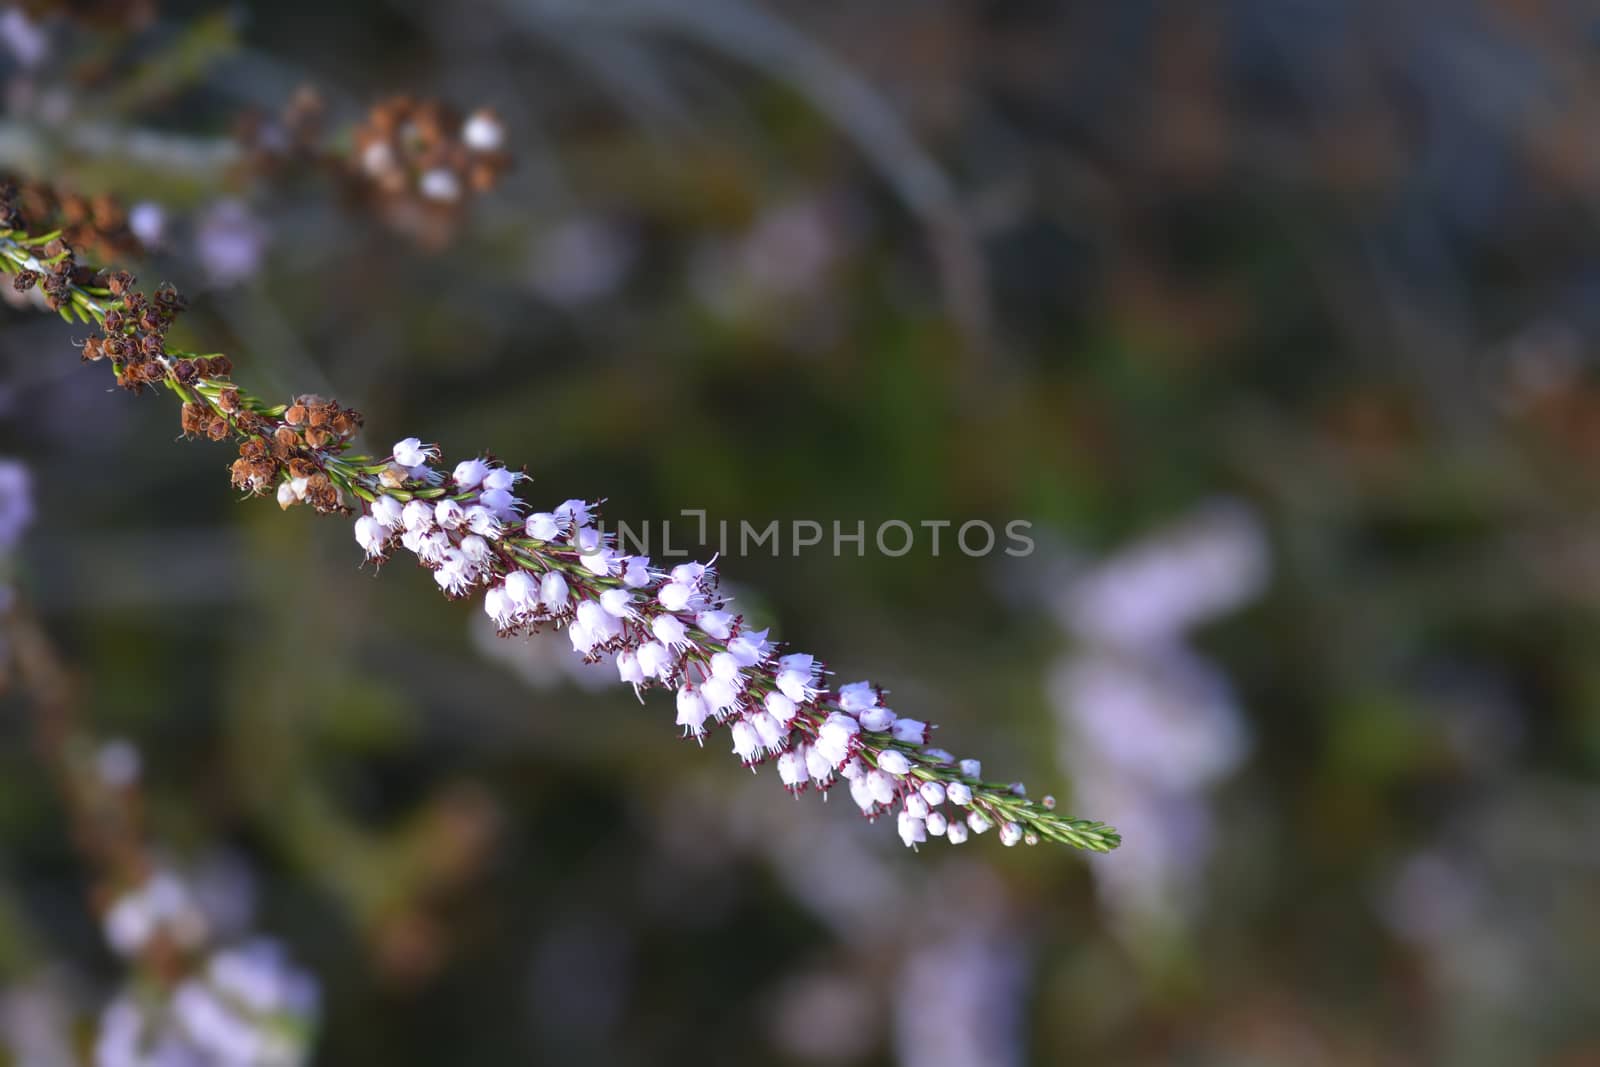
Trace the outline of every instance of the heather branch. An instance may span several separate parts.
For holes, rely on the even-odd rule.
[[[203,909],[183,880],[163,869],[144,837],[137,773],[110,771],[104,753],[78,721],[78,686],[50,639],[25,605],[15,604],[0,616],[0,625],[32,712],[40,758],[55,780],[68,813],[71,835],[91,874],[91,903],[112,947],[134,966],[128,988],[106,1007],[97,1041],[97,1063],[134,1062],[117,1053],[143,1048],[157,1031],[205,1054],[202,1062],[220,1062],[217,1050],[237,1048],[242,1041],[264,1050],[259,1063],[303,1064],[316,1029],[315,984],[289,966],[275,942],[260,938],[223,946]],[[271,998],[240,996],[241,988],[249,995],[267,989]]]
[[[305,503],[322,512],[356,514],[356,538],[372,561],[382,563],[398,545],[414,553],[452,600],[478,593],[503,635],[564,627],[578,652],[591,661],[613,655],[621,678],[635,687],[677,689],[679,725],[703,744],[709,718],[727,727],[737,755],[750,767],[775,759],[782,784],[796,794],[813,785],[824,791],[844,780],[862,812],[873,819],[896,809],[900,837],[912,847],[931,833],[957,843],[994,826],[1006,845],[1047,840],[1101,853],[1117,847],[1121,837],[1104,823],[1057,814],[1053,798],[1031,800],[1019,785],[983,778],[980,765],[929,746],[931,727],[883,708],[881,690],[864,682],[826,691],[821,662],[781,650],[726,609],[712,568],[688,563],[667,572],[649,567],[648,557],[622,557],[593,525],[593,507],[582,500],[524,518],[525,504],[510,491],[525,475],[475,458],[461,463],[448,478],[431,468],[439,450],[409,437],[384,458],[346,454],[362,421],[358,413],[323,398],[306,396],[272,405],[235,387],[227,357],[173,350],[166,333],[184,303],[170,288],[145,297],[126,273],[98,274],[81,267],[56,234],[29,235],[9,206],[0,202],[0,221],[11,220],[15,228],[0,231],[0,264],[22,290],[38,284],[48,304],[67,320],[97,323],[103,335],[83,342],[85,360],[109,359],[121,386],[135,393],[158,385],[180,398],[184,434],[238,442],[233,484],[253,496],[273,492],[283,508]]]

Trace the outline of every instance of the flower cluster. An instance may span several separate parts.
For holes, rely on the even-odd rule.
[[[319,997],[316,982],[289,964],[278,942],[260,938],[214,952],[196,972],[180,982],[169,996],[156,998],[130,990],[113,1000],[102,1015],[94,1060],[101,1067],[184,1067],[195,1064],[211,1064],[220,1067],[291,1067],[308,1062]]]
[[[158,871],[149,875],[143,883],[117,897],[107,910],[103,919],[107,941],[115,951],[126,957],[135,957],[149,951],[160,942],[169,948],[188,951],[202,944],[208,935],[209,925],[206,916],[184,882],[171,872]]]
[[[884,690],[866,681],[830,688],[826,665],[813,655],[783,648],[747,623],[718,592],[715,566],[687,562],[666,570],[642,556],[623,556],[596,524],[595,504],[572,499],[548,512],[532,512],[515,491],[526,475],[485,458],[470,458],[442,472],[439,448],[408,437],[381,458],[346,455],[360,416],[315,397],[273,407],[237,389],[216,359],[170,350],[164,330],[181,303],[175,293],[146,300],[123,273],[86,282],[73,266],[59,286],[62,313],[102,324],[98,349],[129,387],[161,385],[182,399],[184,431],[240,441],[234,484],[252,494],[274,493],[285,508],[303,500],[321,511],[360,510],[353,527],[357,543],[374,562],[408,551],[451,599],[481,595],[484,610],[505,635],[551,626],[565,629],[579,656],[612,662],[623,684],[674,691],[677,727],[700,743],[718,729],[746,766],[774,763],[782,784],[794,793],[844,784],[868,819],[893,814],[902,840],[913,847],[932,836],[958,843],[994,828],[1005,845],[1049,840],[1104,852],[1120,843],[1115,831],[1101,823],[1058,816],[1051,797],[1030,801],[1020,783],[986,780],[979,764],[933,746],[931,726],[887,708]],[[408,102],[395,103],[362,143],[404,149],[408,173],[425,160],[458,161],[444,113]],[[0,267],[15,272],[36,270],[44,240],[0,229]],[[458,135],[498,151],[498,132],[473,131],[471,119]],[[71,250],[58,250],[52,271],[72,261]]]
[[[931,744],[932,727],[886,707],[884,690],[864,680],[828,689],[826,664],[811,654],[784,649],[736,613],[719,593],[714,565],[683,563],[669,569],[653,566],[649,557],[621,554],[599,526],[596,504],[570,499],[549,511],[531,512],[514,490],[527,476],[483,457],[463,460],[447,475],[434,470],[438,448],[410,437],[395,444],[387,461],[380,463],[353,533],[369,560],[382,562],[403,549],[430,571],[446,597],[463,598],[481,593],[483,609],[504,636],[551,626],[564,628],[575,652],[590,661],[607,660],[636,694],[654,686],[675,692],[676,726],[700,743],[719,728],[743,765],[774,763],[782,785],[794,793],[846,784],[852,799],[870,820],[893,813],[903,843],[912,847],[936,836],[955,844],[996,827],[1003,844],[1036,843],[1041,837],[1099,850],[1115,845],[1115,834],[1099,824],[1057,817],[1051,797],[1033,804],[1019,784],[984,781],[978,760],[960,760]]]
[[[137,749],[121,739],[100,745],[75,726],[73,687],[49,641],[5,585],[7,559],[33,515],[27,468],[12,460],[0,460],[0,685],[4,685],[14,664],[37,720],[39,750],[55,774],[73,827],[70,835],[93,877],[92,895],[107,943],[131,968],[128,984],[103,1013],[93,1061],[101,1067],[291,1067],[308,1062],[317,1014],[316,982],[289,966],[278,944],[259,938],[234,945],[240,918],[232,902],[159,862],[145,841],[140,822],[140,757]]]
[[[220,365],[210,359],[194,360],[167,357],[166,335],[184,304],[177,292],[169,287],[160,288],[150,299],[133,290],[131,277],[123,272],[108,279],[109,290],[120,298],[119,303],[100,318],[101,334],[86,340],[82,347],[82,358],[86,363],[110,358],[119,386],[137,394],[147,385],[158,385],[170,375],[181,384],[188,384],[202,377],[225,376],[232,368],[224,356]],[[70,250],[63,262],[71,262]]]
[[[290,1067],[307,1062],[317,1022],[318,994],[315,980],[291,966],[280,944],[257,934],[241,939],[249,920],[237,914],[237,899],[229,900],[199,874],[188,877],[157,861],[136,826],[125,818],[109,829],[102,813],[128,809],[138,786],[139,752],[125,741],[104,745],[69,786],[69,796],[86,807],[79,815],[93,821],[95,833],[78,835],[90,859],[97,860],[108,883],[97,896],[105,904],[101,922],[107,942],[133,969],[127,984],[102,1013],[95,1062],[103,1067],[210,1064],[220,1067]]]
[[[24,181],[10,177],[0,177],[0,184],[8,188],[4,197],[15,205],[13,210],[29,220],[57,228],[66,243],[89,253],[98,260],[113,261],[143,254],[143,245],[131,227],[128,213],[116,198],[106,194],[89,197],[70,192],[62,192],[42,183]]]
[[[317,167],[340,180],[352,201],[372,209],[391,227],[429,246],[442,245],[453,234],[472,198],[491,191],[511,166],[503,123],[492,111],[483,108],[464,116],[444,102],[401,95],[378,101],[346,137],[330,138],[327,134],[327,109],[319,93],[308,87],[298,90],[277,117],[248,112],[240,120],[235,136],[244,154],[239,169],[247,175],[278,176]]]
[[[1050,670],[1048,689],[1060,723],[1060,762],[1072,772],[1075,797],[1135,828],[1146,847],[1121,854],[1093,871],[1108,910],[1132,931],[1153,921],[1175,928],[1192,920],[1204,899],[1201,875],[1213,849],[1217,819],[1210,793],[1246,760],[1252,743],[1247,724],[1227,676],[1194,647],[1191,632],[1257,598],[1268,580],[1269,546],[1260,520],[1241,504],[1218,502],[1145,537],[1074,577],[1054,595],[1056,613],[1073,647]]]
[[[363,423],[360,413],[319,397],[307,395],[297,398],[278,415],[247,410],[234,387],[224,386],[216,392],[213,409],[186,402],[184,410],[196,424],[207,422],[207,435],[214,435],[218,420],[244,425],[239,456],[232,468],[234,486],[258,494],[275,487],[278,502],[284,509],[305,502],[321,512],[339,511],[347,505],[325,469],[325,458],[346,446]]]
[[[480,110],[464,118],[444,103],[401,95],[377,103],[354,133],[354,167],[367,182],[384,196],[415,201],[451,210],[469,195],[491,191],[509,166],[510,158],[504,149],[505,135],[502,123],[490,110]]]
[[[102,1067],[293,1067],[308,1061],[318,1015],[316,982],[289,965],[280,946],[262,937],[247,937],[250,890],[232,879],[209,878],[204,867],[181,875],[146,842],[141,821],[140,754],[127,740],[99,744],[79,726],[69,672],[24,605],[0,612],[0,640],[16,642],[15,666],[33,711],[40,753],[55,777],[71,824],[71,837],[92,879],[91,893],[107,942],[129,967],[127,983],[102,1015],[94,1062]]]

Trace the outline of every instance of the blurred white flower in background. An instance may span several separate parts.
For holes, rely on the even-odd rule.
[[[226,198],[211,205],[199,222],[195,237],[196,251],[212,284],[222,287],[234,285],[253,277],[260,269],[268,237],[267,227],[253,215],[243,202]]]
[[[1556,398],[1574,388],[1585,373],[1585,340],[1578,328],[1560,317],[1538,318],[1522,326],[1503,343],[1495,357],[1496,365],[1490,387],[1493,398],[1506,410],[1516,413],[1529,412],[1541,402]]]
[[[34,516],[30,474],[28,468],[18,460],[0,459],[0,553],[8,553],[15,548]]]
[[[837,213],[822,196],[807,194],[769,208],[739,238],[707,240],[697,248],[691,267],[691,284],[698,298],[711,313],[728,322],[756,319],[788,301],[804,298],[819,291],[831,267],[843,256],[847,237]]]
[[[1600,1006],[1594,931],[1600,890],[1600,791],[1595,786],[1497,769],[1474,780],[1472,800],[1450,814],[1431,834],[1375,872],[1372,897],[1373,910],[1394,937],[1409,946],[1435,1000],[1432,1006],[1459,1055],[1447,1045],[1440,1055],[1453,1062],[1511,1063],[1528,1059],[1525,1041],[1508,1020],[1535,1018],[1595,1018]]]
[[[167,227],[167,216],[165,208],[159,203],[154,201],[141,201],[128,208],[128,225],[130,230],[138,240],[148,248],[157,247],[165,243]]]
[[[611,295],[623,284],[638,255],[638,242],[629,230],[619,222],[600,216],[567,219],[553,227],[539,239],[533,250],[529,267],[529,282],[536,293],[555,304],[570,307],[591,303]]]
[[[1268,550],[1258,519],[1241,504],[1217,503],[1137,543],[1070,583],[1056,602],[1056,613],[1070,633],[1082,641],[1136,651],[1181,642],[1187,630],[1232,611],[1258,596],[1268,580]]]
[[[1213,822],[1207,792],[1239,767],[1251,749],[1248,729],[1225,675],[1186,644],[1189,630],[1238,608],[1260,594],[1268,580],[1268,548],[1259,521],[1241,505],[1215,504],[1142,540],[1095,567],[1065,580],[1053,606],[1074,647],[1050,669],[1049,694],[1060,724],[1059,759],[1073,779],[1076,805],[1119,827],[1125,840],[1121,848],[1091,864],[1105,907],[1139,927],[1183,924],[1199,902],[1198,883],[1210,850]]]
[[[1016,898],[1004,880],[985,863],[953,855],[935,865],[903,853],[894,843],[834,817],[820,805],[797,804],[787,796],[762,795],[732,806],[714,781],[683,782],[651,809],[659,847],[668,854],[654,892],[663,912],[696,924],[728,919],[726,894],[737,895],[737,857],[759,856],[793,901],[806,910],[832,935],[824,961],[787,977],[772,990],[769,1024],[773,1043],[800,1062],[853,1063],[890,1042],[897,1062],[912,1067],[1003,1067],[1024,1062],[1024,1011],[1033,962],[1024,939]]]
[[[1056,664],[1050,695],[1074,734],[1074,744],[1094,750],[1096,763],[1117,774],[1166,791],[1181,792],[1203,790],[1235,769],[1247,753],[1250,741],[1226,678],[1218,669],[1191,651],[1174,646],[1141,655],[1090,647]]]
[[[10,611],[14,597],[11,574],[12,568],[10,558],[34,517],[31,478],[28,468],[18,460],[0,459],[0,615]],[[5,664],[9,657],[9,645],[4,636],[0,634],[0,665]]]
[[[0,990],[0,1045],[11,1057],[3,1061],[29,1067],[78,1067],[80,1061],[72,1043],[72,1026],[76,1015],[74,999],[57,973],[50,973]]]
[[[102,743],[96,751],[94,762],[96,772],[102,784],[111,789],[120,790],[130,789],[138,783],[142,772],[142,757],[137,747],[127,739],[115,738]]]
[[[319,992],[315,981],[289,964],[279,943],[262,938],[214,952],[200,971],[180,983],[169,999],[153,998],[129,990],[112,1001],[104,1013],[95,1049],[96,1067],[294,1067],[309,1061],[309,1037],[319,1008]]]
[[[1213,845],[1213,817],[1205,790],[1164,790],[1138,778],[1122,776],[1114,770],[1081,766],[1074,769],[1074,797],[1080,805],[1096,804],[1113,813],[1125,840],[1114,863],[1096,863],[1092,869],[1104,908],[1128,922],[1131,934],[1152,928],[1159,933],[1191,920],[1202,901],[1197,884]],[[1127,843],[1138,840],[1139,848],[1129,849]]]
[[[1004,1067],[1024,1062],[1020,1044],[1021,1012],[1028,977],[1025,959],[1016,941],[975,931],[957,931],[945,939],[917,948],[907,959],[898,978],[895,1036],[900,1063],[906,1067]]]
[[[292,966],[281,944],[252,933],[257,893],[254,877],[242,859],[216,851],[180,868],[154,857],[147,877],[114,897],[103,917],[103,932],[112,949],[129,963],[130,979],[102,1012],[93,1056],[96,1067],[294,1067],[307,1061],[320,1007],[316,980]],[[94,770],[103,782],[117,791],[136,786],[144,764],[139,749],[127,740],[110,740],[95,750]],[[152,983],[148,969],[152,959],[196,961],[194,967]]]
[[[200,1067],[205,1062],[179,1032],[147,1017],[146,1005],[131,994],[124,994],[111,1002],[102,1015],[94,1052],[94,1067]]]
[[[170,871],[156,871],[141,885],[118,896],[104,916],[104,930],[108,944],[121,955],[131,957],[143,952],[156,938],[165,938],[185,949],[194,948],[206,940],[210,932],[210,923],[185,881]]]
[[[1428,947],[1447,944],[1465,935],[1487,915],[1491,908],[1481,876],[1467,870],[1460,856],[1453,855],[1442,846],[1414,852],[1401,863],[1378,903],[1378,913],[1396,935],[1413,944]]]
[[[17,7],[11,7],[0,13],[0,40],[20,66],[27,68],[37,67],[49,54],[49,40],[45,30]]]
[[[1023,1008],[1030,985],[1030,959],[1023,939],[1015,927],[1011,904],[1003,884],[989,868],[972,864],[946,876],[943,898],[962,902],[954,911],[935,907],[916,918],[926,929],[916,937],[895,978],[894,1035],[899,1064],[908,1067],[1009,1067],[1024,1063]]]
[[[738,273],[766,295],[779,297],[806,292],[819,284],[824,273],[838,255],[837,225],[822,201],[815,197],[803,197],[771,208],[761,215],[752,229],[738,244],[736,252]]]

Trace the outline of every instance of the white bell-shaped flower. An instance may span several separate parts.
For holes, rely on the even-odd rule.
[[[556,519],[551,513],[531,513],[525,521],[524,528],[526,535],[531,539],[548,542],[556,540],[559,536],[559,528]]]
[[[733,752],[740,758],[741,762],[748,764],[754,762],[758,756],[761,748],[760,739],[754,728],[747,720],[739,719],[733,723],[730,731],[733,743]]]
[[[861,681],[842,686],[839,692],[839,705],[845,711],[855,713],[877,705],[878,697],[871,683],[866,681]]]
[[[357,519],[354,525],[354,535],[358,544],[364,551],[368,558],[376,558],[381,556],[384,550],[385,532],[377,520],[367,514]]]
[[[481,458],[473,458],[459,463],[454,469],[452,476],[452,481],[456,487],[462,490],[470,490],[478,487],[489,472],[489,466]]]
[[[871,793],[877,803],[886,805],[893,802],[896,795],[896,782],[891,776],[880,770],[874,770],[867,773],[866,778]]]
[[[404,525],[403,514],[403,505],[393,497],[380,495],[373,502],[371,506],[371,513],[375,520],[386,530],[392,531],[400,528]]]
[[[914,745],[920,745],[925,742],[927,733],[927,724],[918,720],[906,718],[899,718],[893,724],[891,731],[893,737],[898,741]]]
[[[430,460],[437,458],[438,452],[436,448],[423,446],[422,442],[417,437],[409,437],[395,443],[392,452],[393,460],[403,467],[412,468],[426,465]]]
[[[788,723],[794,718],[797,709],[794,701],[784,693],[777,691],[771,691],[764,697],[764,705],[768,713],[776,720],[781,723]]]
[[[506,577],[504,584],[506,594],[513,608],[519,611],[530,611],[537,606],[539,598],[539,585],[532,575],[522,570],[512,570]]]
[[[568,583],[559,571],[549,571],[541,578],[539,600],[550,612],[559,612],[565,610],[569,597]]]
[[[648,677],[665,679],[670,675],[673,659],[671,651],[667,646],[658,641],[650,641],[642,643],[638,650],[638,659],[641,671]]]
[[[657,616],[652,625],[652,631],[657,639],[667,646],[682,651],[689,647],[686,627],[678,618],[668,615]]]
[[[896,717],[893,711],[879,706],[866,709],[859,713],[859,721],[863,729],[875,732],[886,732],[896,723]]]
[[[878,769],[901,778],[911,770],[911,764],[908,758],[902,753],[896,750],[886,750],[877,757]]]
[[[709,714],[709,709],[699,692],[686,685],[678,690],[676,725],[683,727],[687,736],[692,735],[699,739],[705,732],[704,723]]]

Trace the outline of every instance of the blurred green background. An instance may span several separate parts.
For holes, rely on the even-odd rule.
[[[636,523],[702,507],[714,521],[1030,520],[1038,549],[1025,558],[829,553],[724,560],[739,606],[840,672],[886,684],[897,710],[941,723],[940,744],[1124,831],[1117,855],[930,844],[914,855],[840,798],[789,800],[775,778],[677,740],[670,704],[573,669],[564,638],[497,642],[475,606],[443,603],[425,573],[362,569],[347,523],[235,498],[225,446],[175,443],[177,413],[161,398],[129,399],[73,356],[71,328],[28,311],[1,311],[3,448],[33,468],[38,519],[17,556],[16,578],[80,676],[94,729],[139,745],[152,830],[177,866],[218,884],[322,984],[321,1064],[1552,1064],[1600,1064],[1600,478],[1600,378],[1594,365],[1600,271],[1600,8],[1545,0],[1396,5],[1375,0],[777,3],[748,0],[363,0],[166,5],[131,33],[43,17],[48,53],[7,57],[0,165],[167,209],[163,246],[140,273],[192,295],[185,336],[234,356],[239,381],[268,397],[320,391],[361,408],[374,449],[407,434],[529,465],[535,500],[608,497],[608,518]],[[279,109],[300,83],[316,84],[344,124],[396,89],[498,109],[519,165],[441,250],[418,249],[307,173],[246,181],[218,163],[241,108]],[[16,699],[0,709],[0,1022],[12,1050],[44,1009],[90,1018],[121,975],[83,901],[83,873]]]

